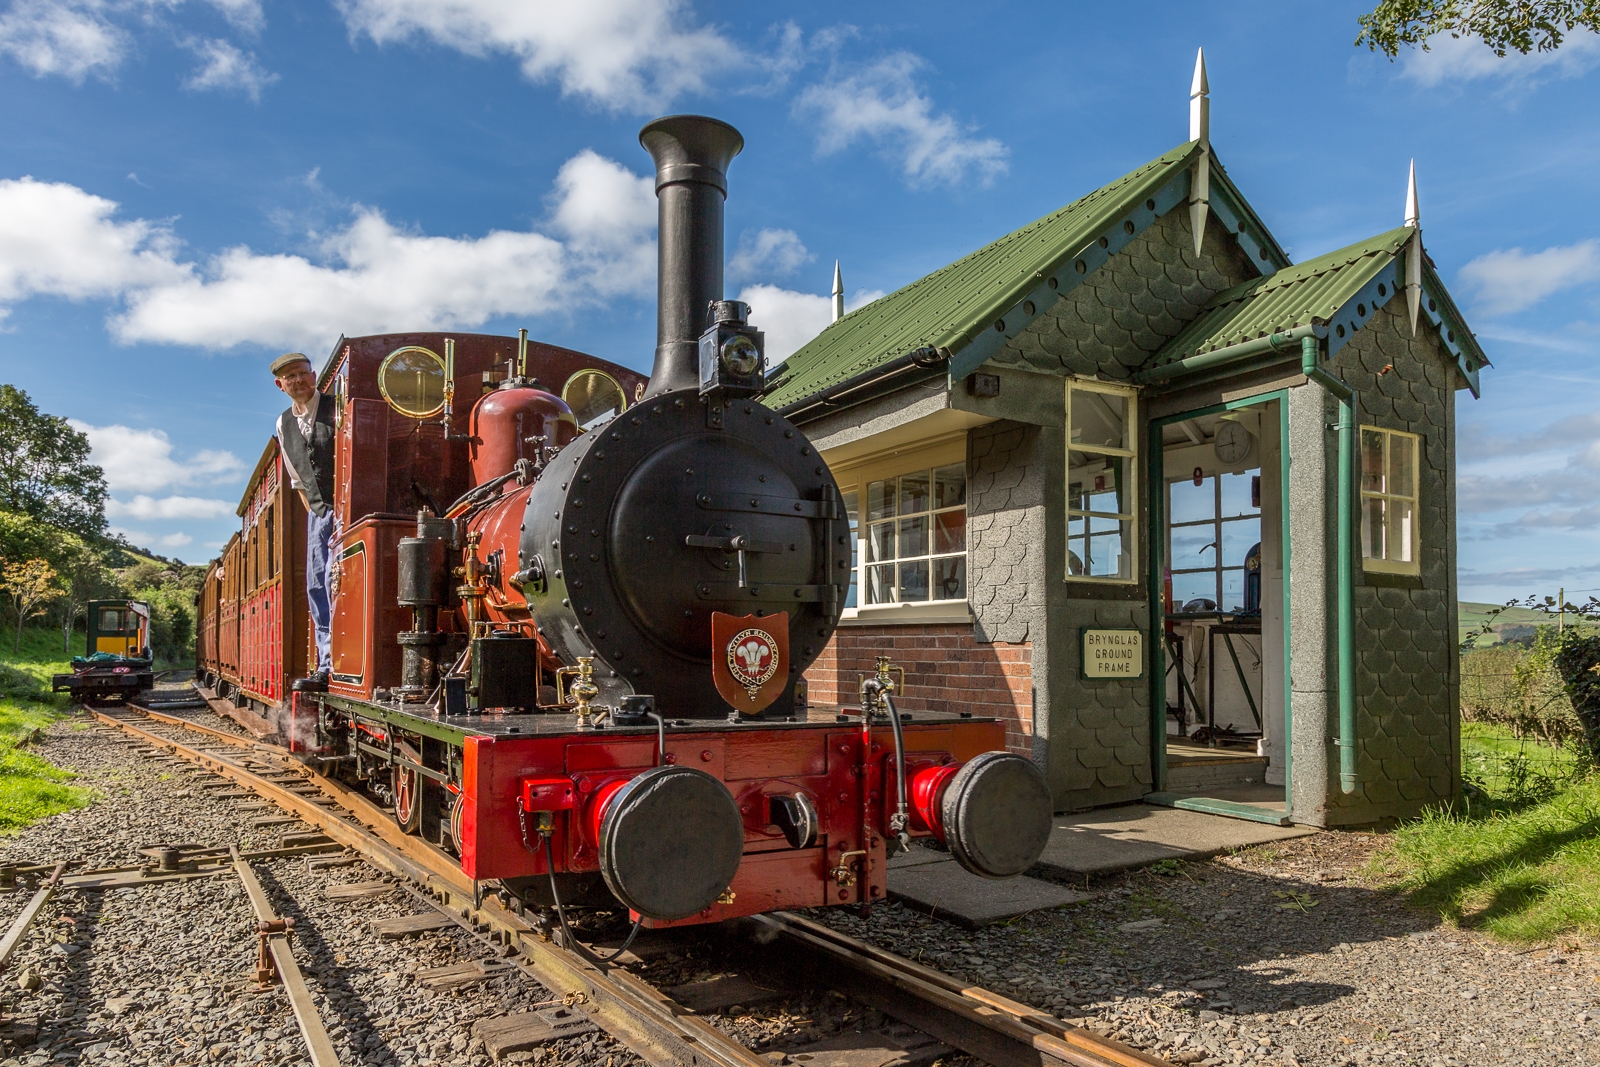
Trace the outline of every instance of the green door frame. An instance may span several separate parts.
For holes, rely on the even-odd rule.
[[[1154,792],[1166,791],[1166,687],[1165,616],[1163,572],[1166,561],[1166,537],[1157,535],[1164,525],[1166,485],[1162,431],[1165,426],[1197,417],[1278,401],[1279,421],[1280,511],[1283,583],[1284,789],[1284,819],[1290,814],[1292,777],[1292,692],[1290,662],[1291,645],[1289,459],[1288,389],[1280,389],[1149,421],[1147,452],[1149,574],[1148,579],[1151,627],[1148,666],[1151,689],[1151,761]],[[1262,812],[1236,804],[1225,813],[1249,817]],[[1222,810],[1228,803],[1216,800],[1200,810]]]

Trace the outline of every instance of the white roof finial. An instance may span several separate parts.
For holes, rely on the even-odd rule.
[[[1404,225],[1408,227],[1420,227],[1420,217],[1417,190],[1415,163],[1413,158],[1410,165],[1405,211]]]
[[[1191,179],[1190,199],[1190,217],[1195,257],[1201,255],[1209,207],[1209,86],[1202,47],[1198,50],[1190,96],[1190,141],[1200,144]]]
[[[836,260],[832,292],[832,321],[836,322],[844,316],[844,292],[842,284],[842,277],[838,260]]]
[[[1209,85],[1202,47],[1197,54],[1190,94],[1190,141],[1209,142]]]
[[[1416,183],[1415,163],[1413,158],[1410,167],[1404,225],[1414,230],[1406,245],[1405,258],[1405,284],[1409,317],[1413,336],[1416,334],[1422,288],[1423,251],[1420,227],[1420,213]]]

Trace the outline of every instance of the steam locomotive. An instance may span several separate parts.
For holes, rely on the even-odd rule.
[[[1007,751],[998,719],[896,710],[897,669],[885,659],[862,683],[859,708],[809,707],[802,676],[835,631],[849,579],[852,537],[842,497],[826,465],[800,430],[758,401],[764,382],[763,337],[740,302],[722,300],[725,174],[744,142],[734,128],[711,118],[676,115],[647,124],[639,138],[655,162],[659,215],[658,345],[649,381],[616,365],[520,337],[412,335],[342,339],[319,384],[337,399],[334,665],[325,690],[291,682],[308,660],[300,505],[270,444],[241,506],[246,528],[213,565],[202,597],[201,682],[220,707],[279,737],[319,771],[361,784],[391,805],[398,825],[452,851],[475,882],[537,906],[625,906],[639,927],[712,922],[776,909],[875,902],[886,896],[885,858],[915,836],[940,838],[967,870],[992,879],[1016,875],[1036,862],[1050,832],[1050,794],[1033,763]]]

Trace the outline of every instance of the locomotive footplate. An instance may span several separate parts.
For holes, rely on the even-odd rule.
[[[765,721],[665,720],[665,725],[579,727],[575,716],[562,714],[438,715],[425,708],[304,693],[301,701],[319,703],[316,754],[328,768],[360,767],[370,781],[389,781],[382,755],[422,739],[424,784],[450,805],[450,835],[465,873],[481,882],[497,880],[535,903],[546,899],[550,856],[557,876],[587,876],[590,889],[596,873],[645,925],[655,927],[700,923],[789,908],[875,903],[886,897],[886,858],[897,845],[889,827],[897,802],[894,737],[889,722],[866,723],[849,709],[811,707],[805,716]],[[901,716],[911,836],[941,839],[967,868],[990,877],[1008,877],[1031,865],[1049,832],[1049,796],[1031,763],[1005,752],[1005,724],[999,719],[918,712]],[[728,865],[732,878],[685,895],[687,874]],[[668,791],[676,800],[651,804],[645,794]],[[668,768],[695,772],[690,778],[662,776]],[[728,861],[729,833],[743,844]]]

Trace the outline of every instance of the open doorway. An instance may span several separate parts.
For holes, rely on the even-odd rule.
[[[1159,441],[1161,478],[1153,487],[1152,513],[1160,516],[1152,546],[1162,562],[1152,574],[1162,618],[1155,631],[1165,680],[1157,685],[1158,701],[1164,694],[1163,768],[1157,801],[1271,822],[1287,822],[1288,756],[1286,646],[1284,400],[1277,395],[1159,420],[1152,435]]]

